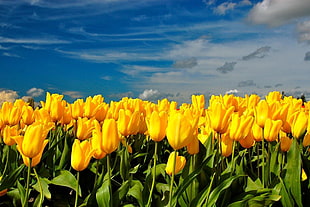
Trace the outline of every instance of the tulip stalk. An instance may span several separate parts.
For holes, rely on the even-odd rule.
[[[79,176],[79,171],[77,171],[77,181],[76,190],[75,199],[75,203],[74,207],[77,207],[78,206],[78,202],[79,188],[79,180],[80,174]]]
[[[171,178],[171,180],[169,192],[169,205],[167,206],[171,207],[172,205],[172,199],[173,191],[173,187],[175,175],[176,160],[177,154],[176,149],[174,152],[173,159],[173,168]]]
[[[152,176],[152,183],[150,192],[147,204],[147,206],[150,206],[151,204],[152,197],[155,184],[156,174],[157,154],[158,142],[155,141],[155,145],[154,154],[153,156],[154,162]]]
[[[112,198],[113,200],[112,196],[112,192],[111,177],[111,167],[110,158],[110,154],[108,154],[107,157],[107,167],[108,173],[107,171],[108,175],[108,182],[110,198],[110,206],[112,207],[113,205]]]
[[[264,144],[265,146],[264,139],[264,130],[262,127],[263,132],[262,133],[263,138],[262,136],[262,183],[264,189],[265,187],[265,149]]]
[[[40,197],[38,206],[42,206],[42,205],[44,198],[43,190],[42,185],[36,170],[37,169],[33,168],[35,175],[37,179],[37,181],[39,185],[40,193]]]
[[[23,207],[28,207],[29,193],[29,192],[30,176],[31,172],[32,158],[29,158],[29,164],[27,174],[26,189],[25,197],[23,205]]]

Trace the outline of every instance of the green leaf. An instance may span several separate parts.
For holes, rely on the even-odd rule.
[[[238,176],[234,176],[230,177],[222,182],[216,187],[211,192],[209,197],[205,197],[209,199],[206,200],[206,206],[210,207],[215,205],[216,203],[220,198],[221,193],[223,192],[232,185],[233,182],[244,175],[236,175]]]
[[[131,186],[129,190],[127,195],[134,197],[138,202],[139,204],[139,206],[143,206],[143,199],[142,194],[143,186],[141,182],[137,180],[132,180],[131,182]]]
[[[33,188],[38,192],[41,193],[40,186],[41,183],[41,187],[43,191],[42,192],[45,198],[50,199],[51,199],[51,194],[48,188],[49,188],[48,184],[51,182],[48,179],[39,177],[39,182],[37,182],[34,186],[33,184]]]
[[[123,183],[122,184],[113,194],[113,201],[114,201],[113,205],[115,206],[119,206],[120,201],[122,201],[125,196],[126,196],[130,186],[129,183],[129,181],[128,180]]]
[[[74,190],[76,190],[77,180],[73,174],[69,171],[65,170],[61,170],[63,171],[60,171],[60,175],[59,175],[51,180],[50,183],[55,185],[62,186],[70,188]],[[79,196],[81,196],[81,188],[79,188]]]
[[[109,184],[108,180],[105,180],[100,188],[97,190],[96,197],[97,202],[98,206],[103,207],[110,207],[110,201],[111,203],[110,199]]]
[[[301,181],[301,153],[299,147],[297,139],[293,139],[293,142],[287,154],[287,163],[286,168],[287,172],[285,173],[284,182],[285,185],[291,195],[298,206],[301,207],[303,206],[302,202]]]
[[[13,186],[16,181],[20,178],[20,175],[22,172],[26,167],[25,165],[20,165],[20,166],[8,175],[7,175],[3,177],[2,178],[0,182],[0,191],[5,190],[3,189],[7,189]]]

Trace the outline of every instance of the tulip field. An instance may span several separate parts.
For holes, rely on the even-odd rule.
[[[192,95],[192,103],[179,103],[165,99],[154,102],[125,97],[118,101],[105,102],[102,94],[84,99],[77,99],[71,103],[67,102],[63,95],[47,93],[44,101],[37,107],[20,99],[13,102],[4,102],[0,109],[0,206],[48,206],[89,206],[108,207],[117,206],[132,207],[139,206],[222,207],[272,206],[294,207],[310,206],[310,184],[309,180],[310,170],[310,102],[274,91],[262,96],[253,94],[242,97],[230,94],[222,95],[211,95],[206,105],[204,95]]]

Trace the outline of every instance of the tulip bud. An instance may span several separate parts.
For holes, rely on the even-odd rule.
[[[72,144],[71,162],[71,167],[77,171],[82,171],[87,168],[91,159],[91,158],[95,152],[95,150],[91,148],[91,143],[86,140],[81,142],[79,139],[75,139],[73,145]]]
[[[270,142],[277,140],[278,136],[279,133],[282,125],[282,121],[280,120],[272,120],[268,118],[265,123],[264,134],[264,139],[265,139]]]
[[[151,115],[147,125],[148,129],[148,133],[151,139],[158,142],[162,140],[163,140],[166,135],[166,130],[168,122],[168,116],[166,112],[164,111],[159,112],[157,111],[153,111]]]
[[[192,140],[192,128],[191,124],[187,118],[187,117],[182,114],[181,112],[171,111],[171,112],[168,118],[168,123],[166,131],[167,138],[170,145],[174,150],[177,150],[182,148],[189,144]]]
[[[294,137],[298,139],[304,136],[305,133],[307,128],[308,123],[309,115],[306,115],[306,113],[302,111],[298,113],[298,114],[295,118],[292,125],[292,133],[293,137]]]
[[[174,173],[175,174],[179,173],[185,166],[186,162],[186,158],[183,156],[179,156],[177,152],[176,151],[172,151],[174,152],[170,153],[165,170],[168,175],[172,175],[172,174],[174,169]],[[175,170],[174,168],[173,170],[173,164],[175,158]]]
[[[223,156],[228,157],[232,154],[233,142],[234,141],[230,138],[228,133],[224,133],[226,134],[222,134],[221,141],[221,152]]]
[[[108,154],[112,153],[113,152],[118,148],[120,141],[117,125],[116,121],[113,119],[105,119],[103,123],[102,130],[102,142],[101,149],[107,153]]]

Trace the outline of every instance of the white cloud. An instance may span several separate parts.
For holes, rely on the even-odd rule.
[[[140,94],[139,97],[139,98],[144,100],[148,99],[153,96],[159,94],[159,92],[160,91],[151,89],[147,89],[143,91],[144,92]]]
[[[41,96],[44,92],[44,90],[39,88],[32,88],[28,90],[27,93],[28,95],[32,97],[36,97]]]
[[[236,89],[233,89],[226,91],[225,94],[237,94],[239,91]]]
[[[3,90],[1,91],[0,92],[0,105],[2,105],[2,103],[7,101],[10,102],[14,102],[19,96],[16,91],[10,90]]]
[[[261,2],[256,4],[249,14],[248,19],[251,22],[257,24],[266,24],[270,26],[277,26],[288,22],[294,19],[310,15],[310,0],[264,0]]]
[[[112,76],[101,76],[100,79],[105,80],[107,81],[112,80]]]
[[[22,44],[42,44],[46,45],[51,44],[66,44],[70,43],[70,41],[55,39],[57,38],[9,38],[1,36],[0,37],[0,43],[5,43]]]
[[[230,2],[229,2],[225,2],[221,4],[215,8],[214,9],[214,13],[220,15],[225,15],[228,10],[233,10],[236,6],[238,4]]]
[[[73,99],[81,98],[82,96],[82,94],[80,92],[76,91],[65,91],[61,93],[65,95],[66,95],[72,98]]]
[[[310,44],[310,21],[306,21],[299,23],[297,26],[298,38],[300,42],[309,42]]]
[[[20,56],[18,55],[6,52],[3,52],[2,55],[4,56],[16,58],[20,58]]]

